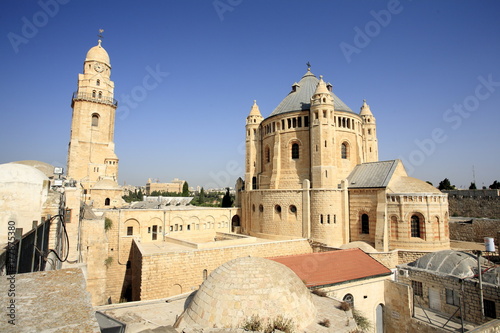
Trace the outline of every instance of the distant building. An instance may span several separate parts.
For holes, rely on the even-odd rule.
[[[175,178],[169,183],[165,183],[153,182],[150,177],[146,185],[146,195],[152,195],[150,194],[156,191],[159,192],[182,193],[184,182],[186,181]]]

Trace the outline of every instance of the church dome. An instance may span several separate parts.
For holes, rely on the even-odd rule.
[[[120,186],[114,181],[110,179],[101,179],[94,185],[92,189],[95,190],[121,190]]]
[[[269,117],[289,112],[310,110],[310,103],[312,95],[314,94],[320,81],[309,69],[299,82],[292,85],[293,89],[274,110]],[[330,92],[334,100],[334,109],[337,111],[353,112],[345,103],[332,92]]]
[[[98,45],[91,48],[87,53],[85,61],[96,61],[110,65],[110,60],[109,56],[107,52],[101,45],[101,40],[99,40]]]
[[[240,327],[253,316],[257,316],[263,320],[272,320],[280,316],[285,319],[291,319],[298,329],[304,328],[314,321],[316,314],[316,309],[313,303],[311,294],[304,284],[294,272],[284,265],[268,259],[253,257],[242,257],[227,262],[215,269],[203,283],[192,299],[187,308],[183,319],[187,325],[193,327],[210,328],[214,327],[223,328],[235,328]]]

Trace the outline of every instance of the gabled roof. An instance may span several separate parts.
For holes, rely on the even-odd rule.
[[[298,83],[294,83],[295,91],[292,90],[282,101],[269,116],[270,117],[280,114],[289,112],[310,110],[310,100],[316,89],[319,80],[309,69]],[[334,107],[336,111],[354,112],[349,107],[332,92],[330,92],[334,100]]]
[[[347,178],[348,180],[348,188],[383,188],[387,187],[390,180],[400,160],[390,160],[388,161],[384,161],[367,163],[363,163],[356,166]]]
[[[361,249],[350,249],[290,256],[268,258],[285,265],[295,272],[306,284],[309,287],[333,285],[350,281],[388,275],[392,274],[390,270],[365,253]]]

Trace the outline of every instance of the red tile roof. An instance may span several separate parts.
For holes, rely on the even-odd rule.
[[[283,264],[291,269],[305,282],[308,287],[330,285],[353,280],[391,274],[391,272],[388,268],[381,264],[358,248],[349,249],[317,253],[298,255],[267,258]]]

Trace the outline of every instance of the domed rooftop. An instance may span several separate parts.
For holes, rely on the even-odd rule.
[[[477,270],[477,258],[473,255],[468,253],[452,250],[444,250],[441,251],[430,253],[408,264],[408,266],[444,274],[456,276],[461,278],[473,276]]]
[[[22,164],[12,163],[5,164],[0,164],[0,183],[17,183],[42,184],[46,180],[48,180],[48,178],[43,172],[32,166]]]
[[[294,89],[288,94],[269,116],[270,117],[288,112],[310,110],[310,100],[315,91],[320,80],[308,69],[306,73],[299,82],[293,85]],[[353,112],[345,103],[332,92],[330,92],[334,100],[334,106],[335,110],[340,111]]]
[[[21,161],[11,162],[12,163],[21,164],[34,167],[35,168],[43,172],[49,178],[54,176],[54,166],[44,162],[33,160],[25,160]]]
[[[110,60],[109,56],[107,52],[101,45],[101,40],[98,40],[98,45],[91,48],[87,53],[85,61],[96,61],[110,65]]]
[[[362,241],[355,241],[345,244],[344,244],[339,248],[344,249],[358,248],[361,249],[363,252],[368,253],[377,253],[378,251],[373,247],[367,243]]]
[[[304,328],[314,321],[316,316],[316,309],[313,303],[311,294],[295,273],[286,266],[271,260],[254,257],[243,257],[229,261],[215,269],[201,286],[186,309],[183,319],[188,326],[207,328],[235,328],[240,327],[254,315],[262,319],[273,319],[281,315],[284,319],[291,319],[298,329]]]
[[[426,182],[416,178],[405,176],[400,176],[402,177],[397,177],[389,183],[389,188],[392,192],[397,193],[428,193],[441,194],[442,192],[435,187]]]

